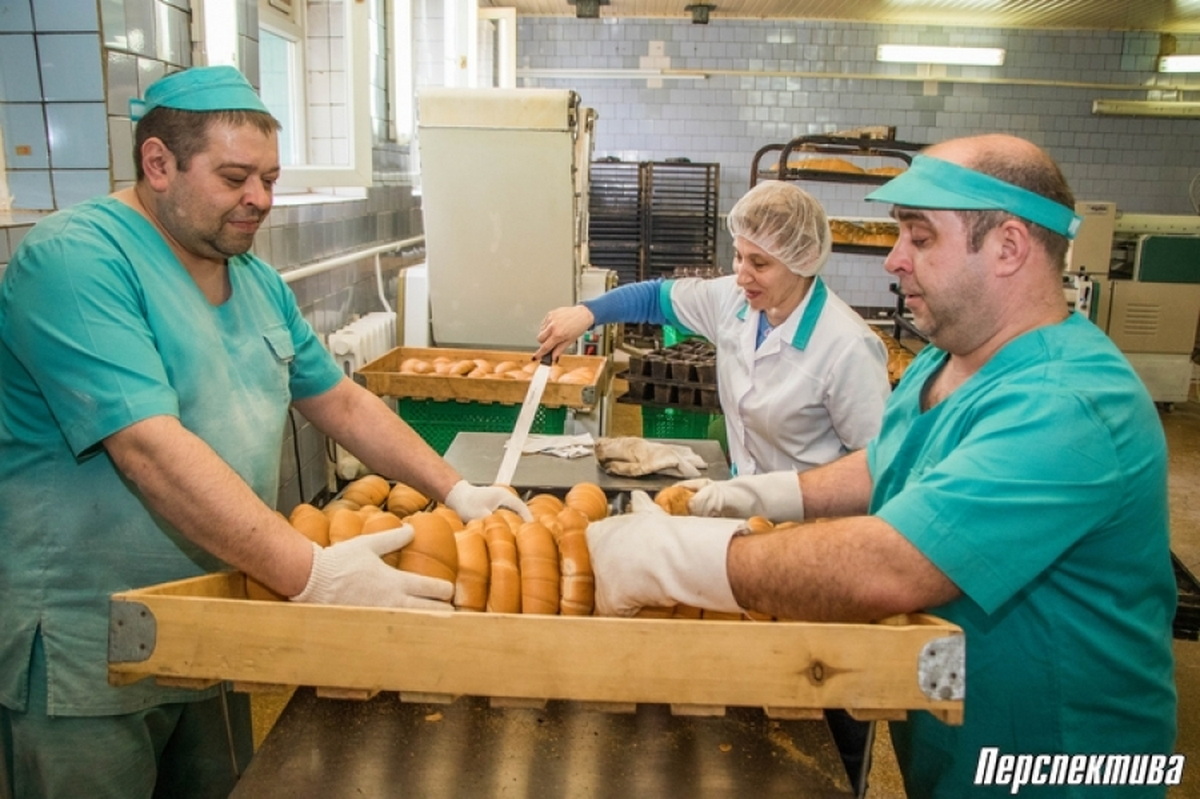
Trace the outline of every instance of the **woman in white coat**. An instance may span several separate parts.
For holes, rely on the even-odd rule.
[[[831,236],[825,212],[813,197],[791,182],[767,181],[752,188],[732,207],[727,222],[735,250],[734,274],[713,279],[691,278],[649,281],[622,286],[595,299],[549,311],[539,329],[537,358],[551,351],[556,357],[591,327],[611,322],[669,324],[708,339],[715,345],[720,403],[725,419],[732,472],[738,475],[784,470],[804,471],[862,447],[878,432],[883,406],[889,392],[886,347],[857,314],[830,290],[818,275],[831,251]]]
[[[754,186],[733,206],[726,221],[734,244],[734,274],[712,279],[692,278],[649,281],[622,286],[595,299],[549,311],[539,328],[537,359],[550,352],[556,357],[591,327],[611,322],[669,324],[704,337],[715,345],[719,396],[727,430],[731,470],[736,475],[807,470],[864,447],[879,432],[884,404],[889,394],[886,346],[855,311],[835,295],[818,276],[831,251],[831,234],[825,212],[817,200],[793,183],[771,180]],[[872,735],[868,724],[855,721],[840,709],[825,713],[847,771],[858,795],[864,794]],[[693,498],[692,514],[708,514]]]

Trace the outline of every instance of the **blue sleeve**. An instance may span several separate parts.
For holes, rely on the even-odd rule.
[[[660,289],[664,282],[662,278],[624,285],[593,299],[582,301],[583,305],[593,312],[596,326],[614,322],[661,324],[669,322],[660,305]]]

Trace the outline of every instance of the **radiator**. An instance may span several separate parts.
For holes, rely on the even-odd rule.
[[[396,314],[392,312],[372,312],[327,335],[327,346],[347,377],[352,378],[355,371],[392,350],[397,344],[397,329]],[[334,466],[335,475],[345,480],[352,480],[363,475],[368,471],[359,460],[339,445],[335,445],[336,456]],[[336,490],[336,480],[334,475],[329,475],[329,487],[332,492]]]
[[[381,357],[396,347],[396,314],[391,312],[371,312],[328,335],[327,346],[347,376],[352,378],[354,372],[369,362]]]

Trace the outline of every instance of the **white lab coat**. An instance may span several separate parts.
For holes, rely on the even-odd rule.
[[[729,453],[735,475],[794,469],[800,472],[831,461],[850,451],[863,448],[879,431],[883,408],[889,393],[886,346],[855,311],[829,290],[818,276],[801,304],[755,348],[759,312],[751,310],[733,275],[714,279],[692,278],[668,281],[662,293],[663,310],[672,323],[707,338],[716,345],[719,396],[726,423]]]

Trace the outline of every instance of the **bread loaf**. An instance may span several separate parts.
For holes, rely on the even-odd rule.
[[[378,475],[372,474],[357,479],[348,484],[342,494],[342,498],[360,505],[380,505],[384,503],[388,495],[390,487],[386,479]]]
[[[429,503],[429,498],[410,486],[398,482],[390,491],[386,499],[386,506],[388,510],[403,518],[426,508]]]
[[[588,519],[578,511],[568,507],[559,513],[555,542],[558,551],[560,579],[560,595],[559,612],[563,615],[591,615],[594,609],[594,595],[595,583],[586,536]]]
[[[559,377],[557,382],[564,384],[583,385],[589,385],[594,381],[595,374],[592,369],[585,367],[580,367],[564,373]]]
[[[788,162],[788,168],[830,172],[838,172],[856,174],[864,174],[864,169],[844,159],[836,158],[814,157]]]
[[[458,567],[453,604],[459,610],[483,612],[487,609],[487,605],[490,576],[490,565],[487,545],[483,532],[483,521],[476,519],[454,534],[458,557]]]
[[[608,501],[605,492],[597,484],[585,482],[577,484],[567,491],[564,502],[566,507],[575,509],[581,513],[590,521],[597,521],[608,516]]]
[[[454,532],[464,529],[464,523],[459,515],[452,509],[445,505],[438,503],[431,512],[435,513],[443,518]]]
[[[302,533],[305,537],[323,547],[329,546],[329,532],[330,520],[328,516],[314,506],[308,503],[301,503],[294,507],[288,518],[289,523]]]
[[[487,517],[483,522],[485,542],[487,546],[490,572],[486,608],[488,612],[521,613],[521,583],[518,565],[515,535],[507,522],[496,512]]]
[[[558,551],[552,534],[546,526],[537,521],[524,523],[515,535],[521,588],[521,612],[529,614],[555,615],[559,612],[560,580]]]
[[[752,516],[746,520],[745,528],[749,533],[754,534],[768,532],[774,530],[774,525],[768,518],[761,516]]]
[[[680,485],[672,485],[660,490],[654,498],[654,502],[668,513],[677,516],[685,516],[690,514],[688,505],[695,492]]]
[[[336,509],[330,517],[329,536],[330,545],[335,545],[355,537],[361,533],[364,520],[362,516],[355,510],[343,507]]]
[[[322,512],[331,519],[338,510],[346,509],[356,511],[362,506],[358,503],[349,501],[343,498],[339,498],[329,502],[322,508]]]
[[[549,494],[537,494],[529,499],[526,504],[535,519],[539,519],[543,516],[554,516],[565,507],[563,502],[553,495]]]
[[[400,551],[397,567],[401,570],[455,583],[458,569],[457,545],[453,531],[445,519],[435,513],[421,512],[408,517],[405,521],[414,528],[414,540]]]
[[[404,521],[394,513],[381,510],[364,520],[360,535],[364,535],[391,530],[403,526]],[[396,551],[385,554],[382,558],[385,562],[394,567],[398,566],[400,549]]]
[[[515,533],[525,521],[514,511],[507,508],[498,508],[490,515],[501,520],[509,526],[510,532]]]

